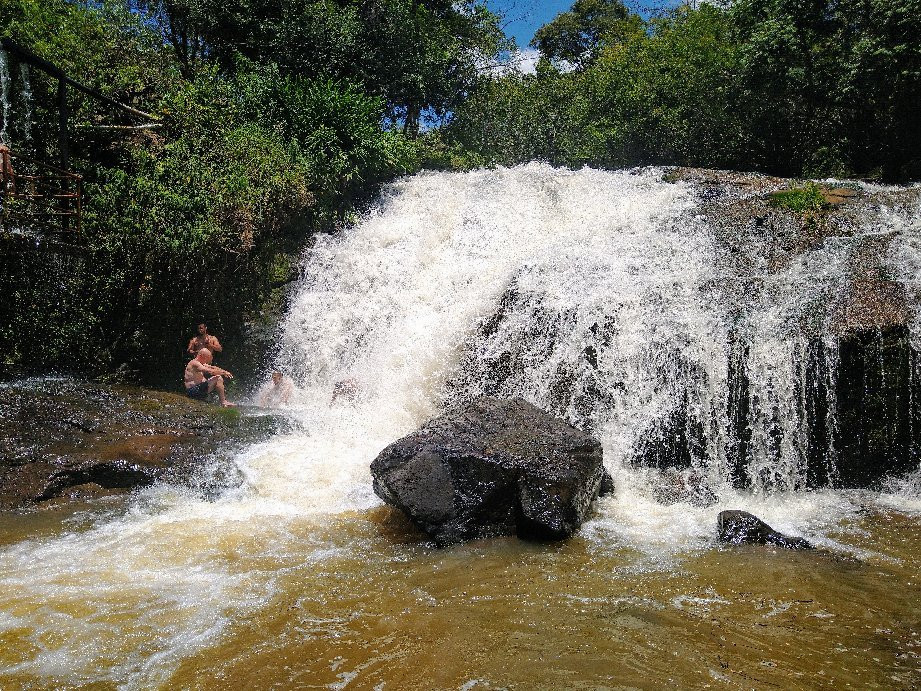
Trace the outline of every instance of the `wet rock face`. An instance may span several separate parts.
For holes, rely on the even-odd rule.
[[[748,512],[737,510],[727,510],[719,513],[717,520],[717,537],[720,542],[736,545],[745,544],[752,544],[773,545],[791,549],[812,549],[812,544],[801,538],[790,537],[776,531],[767,524]]]
[[[161,481],[187,483],[200,481],[202,491],[208,491],[208,483],[234,483],[234,478],[225,471],[198,479],[206,458],[223,449],[229,453],[240,442],[269,434],[278,424],[273,418],[253,418],[189,400],[184,396],[123,386],[113,386],[62,379],[32,379],[0,384],[0,511],[15,510],[48,501],[82,500],[125,493]]]
[[[840,341],[839,352],[837,406],[837,484],[844,487],[877,487],[880,481],[888,476],[902,475],[917,468],[919,462],[918,425],[921,421],[917,372],[917,355],[912,351],[907,327],[899,326],[886,329],[868,330],[849,334]]]
[[[599,441],[521,399],[503,400],[483,397],[460,410],[437,417],[416,432],[386,447],[371,464],[375,492],[386,502],[403,510],[417,526],[443,545],[472,539],[515,534],[525,539],[556,540],[571,536],[586,518],[606,476],[602,463],[602,450]],[[610,490],[610,477],[604,482]]]
[[[921,382],[918,351],[913,350],[909,330],[918,296],[900,283],[889,261],[901,231],[890,229],[864,233],[881,208],[915,210],[921,195],[917,190],[877,191],[866,189],[822,188],[825,207],[805,214],[774,207],[769,201],[771,193],[793,186],[792,181],[727,172],[677,169],[670,176],[697,184],[701,203],[697,210],[712,229],[724,272],[715,288],[738,317],[727,339],[726,418],[718,421],[725,440],[725,478],[741,489],[772,487],[777,478],[763,473],[765,464],[797,465],[783,480],[787,489],[834,487],[878,489],[888,478],[903,476],[917,469],[921,460]],[[760,295],[767,285],[782,286],[798,275],[812,285],[813,276],[790,269],[819,257],[840,257],[832,272],[841,284],[802,302],[807,306],[786,324],[797,340],[793,389],[785,394],[790,405],[785,411],[763,393],[775,390],[762,362],[751,365],[750,351],[763,344],[764,334],[745,320],[762,308],[749,297]],[[638,435],[630,460],[637,466],[665,469],[685,469],[718,463],[703,443],[714,434],[712,423],[677,393],[675,404]],[[788,432],[794,423],[799,425],[795,439]],[[837,254],[828,247],[847,247]],[[778,279],[766,285],[765,276]]]

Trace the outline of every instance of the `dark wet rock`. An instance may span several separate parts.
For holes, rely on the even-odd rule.
[[[574,315],[572,310],[547,299],[539,291],[527,290],[520,285],[520,276],[512,279],[500,298],[493,313],[481,321],[471,342],[480,343],[497,339],[487,351],[474,350],[467,353],[456,373],[447,383],[447,389],[455,399],[466,399],[479,395],[501,398],[508,397],[522,378],[526,378],[534,362],[544,360],[553,352],[560,337],[570,329]],[[609,355],[620,327],[613,316],[606,316],[587,326],[585,336],[586,342],[579,357],[575,361],[560,360],[548,380],[547,413],[566,419],[590,434],[594,423],[594,412],[600,409],[616,407],[618,394],[626,393],[623,382],[612,382],[599,364]]]
[[[658,421],[639,438],[633,457],[633,464],[640,467],[656,468],[662,470],[671,468],[684,469],[691,468],[695,459],[706,458],[704,432],[702,424],[690,414],[686,396],[681,403]]]
[[[503,535],[515,535],[528,539],[553,540],[570,537],[586,518],[603,482],[602,447],[597,440],[521,399],[503,400],[483,397],[457,411],[444,414],[383,450],[371,465],[375,492],[386,502],[404,511],[413,522],[440,544]]]
[[[616,489],[616,486],[613,478],[607,470],[608,469],[603,469],[603,473],[599,489],[599,497],[602,497],[614,494]]]
[[[881,223],[880,232],[858,233],[882,208],[910,214],[921,199],[921,190],[909,188],[879,190],[824,186],[820,189],[827,207],[805,213],[771,207],[770,194],[791,187],[791,181],[762,175],[674,167],[667,172],[665,180],[692,182],[702,203],[696,210],[711,228],[725,273],[710,286],[721,301],[743,316],[746,312],[746,296],[763,291],[765,277],[787,271],[806,255],[834,243],[847,247],[842,287],[801,317],[798,328],[806,341],[796,356],[801,366],[795,393],[801,404],[804,426],[798,452],[804,460],[806,472],[794,489],[837,487],[878,489],[888,478],[904,476],[918,468],[921,461],[921,356],[912,346],[909,328],[913,317],[912,298],[888,266],[892,242],[900,234]],[[742,318],[726,345],[729,356],[726,444],[728,479],[741,489],[759,485],[763,479],[751,476],[752,432],[749,416],[760,404],[752,399],[748,354],[751,343]],[[698,459],[712,463],[701,442],[704,432],[685,403],[679,401],[673,409],[663,411],[661,419],[640,434],[632,462],[643,467],[688,469]]]
[[[747,512],[739,510],[726,510],[720,512],[717,518],[717,537],[720,542],[736,545],[745,544],[751,544],[774,545],[791,549],[813,549],[812,545],[805,539],[787,536],[778,532],[755,516]]]
[[[28,379],[0,384],[0,511],[15,510],[43,502],[77,501],[125,493],[163,480],[198,487],[204,492],[213,491],[215,483],[239,484],[239,474],[202,469],[221,466],[214,454],[229,453],[242,442],[268,437],[281,423],[276,417],[248,415],[192,401],[184,396],[125,386],[113,386],[63,379]]]
[[[662,472],[660,482],[654,487],[654,495],[657,502],[666,505],[670,505],[678,503],[687,503],[697,507],[708,507],[717,503],[718,499],[709,484],[705,476],[695,469],[682,471],[672,468]]]
[[[836,445],[837,451],[835,484],[845,487],[878,487],[885,478],[909,473],[919,467],[919,426],[921,411],[918,373],[919,355],[912,349],[907,325],[853,332],[843,337],[839,344],[836,409],[838,418]]]

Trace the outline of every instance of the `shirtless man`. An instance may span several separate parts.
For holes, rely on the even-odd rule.
[[[274,371],[271,377],[271,381],[266,383],[260,390],[257,397],[257,405],[261,407],[277,407],[289,403],[291,395],[293,391],[293,383],[279,371]]]
[[[13,194],[16,194],[15,177],[12,165],[10,149],[0,140],[0,180],[2,180],[3,193],[7,191]]]
[[[187,348],[187,352],[193,355],[197,354],[201,349],[207,348],[212,354],[222,352],[222,347],[218,340],[215,336],[208,334],[208,330],[206,324],[202,323],[197,326],[198,334],[190,340]]]
[[[188,397],[201,401],[206,401],[209,394],[213,391],[217,391],[221,405],[225,407],[236,407],[233,403],[227,401],[224,388],[224,378],[232,379],[233,375],[227,370],[211,365],[213,357],[209,349],[203,348],[197,352],[196,357],[187,364],[184,373],[184,382]]]

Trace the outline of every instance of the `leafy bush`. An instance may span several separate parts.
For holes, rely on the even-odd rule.
[[[269,344],[246,342],[246,322],[282,305],[284,285],[296,274],[297,257],[309,233],[336,230],[386,179],[418,169],[422,144],[384,126],[387,103],[357,82],[326,76],[295,76],[270,61],[235,57],[232,63],[209,62],[203,53],[187,63],[159,37],[155,21],[131,11],[128,0],[75,4],[61,0],[13,0],[0,6],[0,32],[117,99],[157,114],[160,128],[146,132],[94,129],[99,122],[136,124],[117,111],[72,93],[72,163],[85,176],[84,256],[73,261],[63,277],[53,261],[51,273],[36,270],[47,257],[9,267],[0,280],[0,288],[17,292],[17,305],[3,304],[0,343],[6,363],[104,372],[123,362],[143,380],[175,383],[190,330],[197,321],[207,320],[228,346],[223,365],[250,368]],[[39,159],[57,159],[56,81],[36,72],[32,75],[37,105],[32,148]]]

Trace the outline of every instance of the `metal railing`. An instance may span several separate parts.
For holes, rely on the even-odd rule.
[[[75,173],[13,153],[4,155],[0,152],[0,226],[7,230],[31,231],[38,234],[59,233],[78,237],[81,233],[82,215],[83,177]]]

